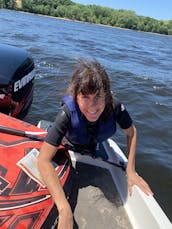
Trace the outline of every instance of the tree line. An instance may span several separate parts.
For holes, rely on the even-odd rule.
[[[72,2],[71,0],[21,0],[22,8],[18,8],[15,0],[0,0],[0,8],[5,8],[9,9],[20,10],[32,13],[47,15],[51,16],[58,17],[86,22],[106,25],[130,29],[138,31],[151,32],[155,33],[168,35],[172,35],[172,20],[157,20],[150,17],[141,16],[137,15],[134,11],[128,10],[116,10],[111,8],[94,5],[84,5]]]

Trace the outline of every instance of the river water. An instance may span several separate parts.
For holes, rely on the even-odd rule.
[[[172,147],[171,139],[172,119],[172,37],[107,27],[90,24],[58,19],[42,16],[0,9],[0,42],[24,48],[31,53],[35,63],[35,87],[33,104],[25,120],[35,124],[41,119],[53,121],[60,105],[60,100],[68,84],[78,58],[94,58],[104,65],[110,75],[112,90],[126,106],[138,130],[138,138],[136,164],[137,171],[147,180],[155,194],[155,198],[170,219],[172,220]],[[122,149],[125,151],[125,137],[120,129],[114,138]]]

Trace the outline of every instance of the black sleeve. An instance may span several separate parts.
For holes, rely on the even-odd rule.
[[[59,112],[58,113],[56,117],[56,119],[52,126],[49,130],[45,139],[46,142],[52,145],[56,146],[60,145],[62,139],[65,135],[69,127],[71,122],[70,121],[70,114],[66,106],[67,105],[63,105]]]
[[[132,120],[128,112],[123,104],[122,104],[118,101],[117,100],[115,107],[115,117],[117,122],[122,129],[126,129],[130,127],[131,127],[132,123]]]

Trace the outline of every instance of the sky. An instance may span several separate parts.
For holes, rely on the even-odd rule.
[[[74,2],[86,5],[89,4],[93,4],[108,7],[116,9],[122,9],[135,11],[136,14],[140,16],[147,16],[155,19],[162,20],[172,20],[172,0],[71,0]]]

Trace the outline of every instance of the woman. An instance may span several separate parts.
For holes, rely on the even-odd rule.
[[[41,149],[38,161],[38,168],[43,179],[56,204],[59,214],[59,218],[58,229],[69,229],[73,228],[73,218],[71,208],[69,204],[51,163],[52,158],[57,153],[57,148],[61,143],[72,147],[76,149],[76,151],[86,151],[96,154],[96,150],[97,144],[112,136],[116,130],[116,123],[118,123],[126,135],[127,140],[128,160],[127,169],[126,169],[128,180],[128,187],[130,195],[132,194],[132,186],[135,184],[139,186],[148,196],[153,194],[147,183],[135,172],[136,131],[136,129],[125,107],[118,101],[112,97],[110,86],[109,78],[104,68],[98,63],[94,61],[81,61],[78,65],[73,75],[71,83],[68,89],[67,94],[63,99],[63,104],[61,109],[57,116],[56,120],[52,127],[49,131]],[[105,159],[106,155],[101,156]]]

